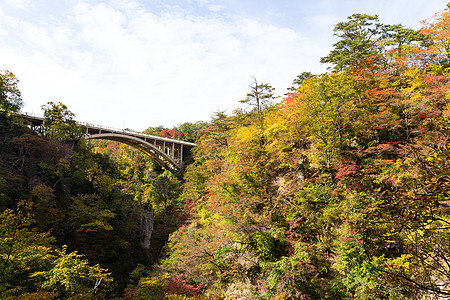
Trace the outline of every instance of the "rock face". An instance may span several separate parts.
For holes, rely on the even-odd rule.
[[[140,225],[140,230],[142,238],[141,241],[141,246],[145,249],[149,249],[150,244],[150,240],[152,233],[154,224],[153,211],[146,209],[145,209],[141,212]]]

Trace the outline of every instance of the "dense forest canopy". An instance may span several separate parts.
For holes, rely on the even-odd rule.
[[[450,95],[450,10],[437,13],[419,32],[400,25],[381,24],[377,15],[355,14],[333,28],[338,41],[322,62],[330,65],[329,72],[324,74],[300,73],[281,102],[276,103],[274,88],[253,78],[249,92],[241,102],[248,104],[247,110],[237,109],[230,115],[220,111],[214,114],[210,122],[185,123],[176,128],[148,127],[146,133],[198,143],[191,162],[183,171],[174,174],[163,169],[150,158],[127,146],[105,141],[93,143],[82,140],[73,115],[63,103],[44,104],[45,126],[37,133],[15,115],[22,103],[16,77],[9,71],[0,73],[0,294],[2,299],[115,299],[444,299],[450,297]]]

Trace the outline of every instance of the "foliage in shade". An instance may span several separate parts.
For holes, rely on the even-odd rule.
[[[95,283],[102,279],[95,295],[95,299],[109,299],[121,293],[127,284],[130,273],[140,263],[148,266],[157,259],[168,236],[179,224],[182,213],[172,212],[177,193],[171,193],[169,198],[153,200],[149,192],[152,187],[155,192],[159,192],[156,187],[145,185],[162,174],[161,168],[152,160],[141,154],[117,148],[110,151],[96,151],[92,144],[81,139],[81,129],[76,126],[73,113],[61,102],[50,102],[43,107],[45,116],[44,127],[35,132],[16,118],[6,115],[0,116],[0,298],[47,299],[89,298],[92,294]],[[152,208],[153,203],[159,220],[154,222],[159,228],[152,233],[155,243],[148,249],[143,249],[144,228],[140,221]],[[157,187],[166,190],[164,181]],[[169,179],[178,183],[175,175]],[[157,225],[165,221],[165,227]]]

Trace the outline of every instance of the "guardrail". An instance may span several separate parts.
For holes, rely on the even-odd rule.
[[[145,138],[155,139],[163,141],[172,142],[176,141],[178,143],[189,146],[196,146],[196,144],[194,143],[187,142],[174,139],[166,138],[158,136],[151,135],[137,132],[124,129],[115,128],[86,122],[75,121],[77,125],[83,126],[89,128],[93,128],[101,130],[106,130],[119,133],[125,133],[131,135],[133,135]],[[38,119],[44,120],[46,118],[42,115],[41,115],[25,112],[20,112],[17,114]]]

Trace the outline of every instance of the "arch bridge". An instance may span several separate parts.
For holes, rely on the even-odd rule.
[[[182,168],[186,158],[190,151],[197,144],[172,139],[139,133],[126,130],[115,129],[93,124],[80,122],[75,123],[83,129],[83,138],[89,140],[99,139],[115,141],[127,144],[141,151],[155,159],[158,163],[164,167],[174,171]],[[27,113],[21,113],[20,115],[24,120],[28,121],[31,127],[40,133],[44,123],[44,117],[34,115]]]

